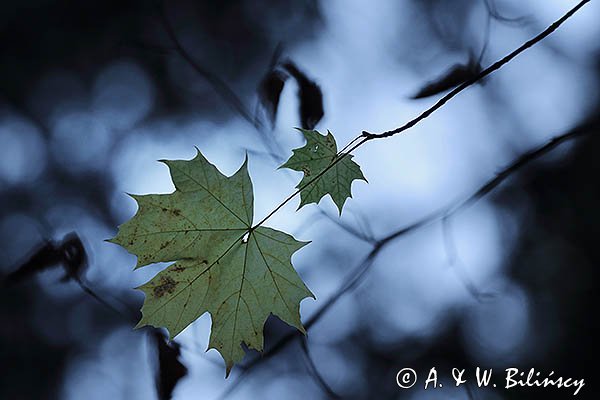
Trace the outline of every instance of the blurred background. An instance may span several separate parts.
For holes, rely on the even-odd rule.
[[[0,12],[0,275],[9,276],[41,248],[49,249],[37,272],[0,288],[0,399],[170,399],[162,388],[175,383],[172,399],[441,399],[566,398],[572,389],[483,389],[452,385],[450,368],[529,368],[587,380],[578,397],[594,398],[593,366],[597,333],[594,321],[600,225],[599,149],[600,27],[600,4],[587,4],[555,33],[476,86],[471,87],[408,133],[366,144],[354,153],[369,183],[356,181],[341,218],[329,196],[296,212],[300,200],[291,201],[266,224],[312,242],[292,257],[294,266],[317,298],[301,302],[302,319],[310,322],[306,342],[273,316],[264,329],[268,358],[251,351],[226,381],[221,355],[207,348],[211,316],[203,315],[168,346],[147,331],[131,330],[144,296],[135,289],[166,266],[150,266],[134,272],[135,257],[107,241],[137,208],[127,193],[167,193],[174,190],[167,168],[156,159],[192,159],[196,145],[225,175],[233,174],[248,153],[255,198],[255,222],[261,219],[292,191],[303,174],[276,168],[304,143],[297,125],[332,131],[340,148],[362,131],[379,132],[398,127],[435,102],[451,76],[464,79],[512,51],[565,13],[575,1],[461,0],[328,0],[255,0],[146,2],[35,0],[1,3]],[[521,155],[573,130],[580,134],[519,169],[498,187],[464,207],[453,209]],[[406,366],[416,369],[422,376],[435,365],[445,388],[400,390],[395,373]],[[64,260],[70,231],[80,239],[87,258],[67,280],[61,267],[48,268]],[[364,262],[380,239],[425,218],[427,222],[394,238]]]

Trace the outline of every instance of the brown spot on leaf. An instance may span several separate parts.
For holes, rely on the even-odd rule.
[[[176,273],[183,272],[186,268],[183,266],[181,265],[178,265],[174,266],[171,270],[174,272],[178,272]]]
[[[311,172],[309,168],[310,167],[304,166],[302,168],[303,173],[304,171],[305,176],[310,176],[311,174]]]
[[[176,283],[173,278],[166,276],[160,277],[160,284],[154,287],[153,292],[154,296],[158,298],[162,297],[166,294],[170,294],[175,291]]]

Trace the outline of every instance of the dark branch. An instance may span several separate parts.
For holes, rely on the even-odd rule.
[[[591,0],[583,0],[574,7],[559,19],[553,23],[545,30],[519,47],[503,58],[484,70],[478,75],[466,81],[443,97],[431,107],[399,128],[381,133],[376,134],[363,132],[364,140],[359,143],[369,140],[390,137],[405,131],[411,128],[428,117],[450,100],[465,89],[499,69],[526,50],[530,48],[551,34],[581,8]],[[359,147],[360,144],[353,148]]]

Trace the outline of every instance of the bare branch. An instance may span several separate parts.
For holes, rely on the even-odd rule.
[[[591,0],[583,0],[574,7],[559,19],[553,23],[545,30],[533,38],[529,40],[509,54],[496,62],[484,70],[478,75],[466,81],[443,97],[431,107],[399,128],[384,132],[375,134],[364,131],[362,135],[365,139],[348,151],[350,152],[358,147],[363,143],[369,140],[390,137],[403,132],[411,128],[428,117],[440,108],[451,99],[464,90],[502,67],[526,50],[530,48],[551,34],[581,8]]]

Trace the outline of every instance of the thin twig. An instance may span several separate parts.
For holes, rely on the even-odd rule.
[[[366,237],[373,238],[374,240],[375,236],[375,235],[371,226],[368,220],[363,213],[358,210],[353,210],[352,214],[357,223],[362,231],[365,232]]]
[[[331,399],[342,399],[328,384],[320,373],[309,352],[306,337],[304,337],[300,342],[301,347],[309,373],[313,379],[320,387],[325,394]]]
[[[228,85],[216,75],[195,61],[193,57],[187,51],[179,40],[176,33],[167,16],[166,5],[163,0],[160,15],[166,32],[179,55],[201,76],[212,86],[215,91],[222,97],[245,119],[249,122],[254,125],[254,120],[249,112],[244,105],[242,101]]]
[[[277,154],[282,153],[283,149],[272,140],[265,131],[262,123],[252,116],[252,114],[246,107],[240,97],[230,88],[228,84],[217,75],[200,65],[185,48],[179,39],[168,17],[166,6],[166,1],[161,1],[159,13],[165,30],[174,47],[174,50],[204,79],[208,82],[216,93],[237,112],[240,116],[254,127],[258,133],[269,155],[273,158],[276,163],[282,162],[282,157]]]
[[[455,242],[452,228],[450,220],[451,215],[447,215],[442,218],[441,222],[444,247],[446,252],[448,264],[455,273],[459,280],[468,292],[476,301],[481,302],[495,297],[495,294],[482,291],[478,288],[464,269],[464,266],[459,257]]]
[[[136,317],[133,315],[129,315],[121,310],[118,309],[98,294],[92,289],[84,282],[80,279],[74,278],[76,282],[84,292],[93,298],[108,309],[121,317],[126,321],[131,323],[135,321]],[[198,355],[216,367],[222,368],[224,366],[219,362],[208,357],[204,351],[199,351],[181,343],[180,341],[176,343],[183,349]],[[125,306],[120,300],[115,298],[118,301]]]
[[[477,61],[477,65],[480,66],[486,51],[489,45],[491,32],[491,21],[492,17],[490,13],[488,13],[486,17],[486,23],[484,36],[483,45]]]
[[[104,306],[120,316],[128,322],[132,322],[134,319],[132,315],[127,315],[130,314],[118,309],[106,300],[100,296],[94,291],[85,283],[80,279],[74,278],[75,281],[80,287],[84,292],[93,298],[98,302]]]
[[[464,90],[502,67],[526,50],[530,48],[551,34],[581,8],[591,0],[583,0],[575,6],[541,33],[529,40],[509,54],[496,62],[484,70],[476,76],[466,81],[441,98],[438,102],[415,118],[398,128],[380,133],[376,133],[363,132],[364,139],[348,151],[348,153],[357,148],[365,142],[370,140],[390,137],[403,132],[411,128],[428,117],[440,108],[451,99]]]
[[[360,240],[369,243],[374,244],[376,241],[376,239],[368,234],[342,222],[342,221],[337,218],[335,218],[330,215],[325,211],[322,208],[318,207],[318,212],[325,217],[331,222],[335,224],[343,230]]]
[[[484,0],[484,4],[489,16],[499,22],[503,23],[507,25],[523,25],[529,22],[532,19],[528,16],[514,17],[512,18],[501,15],[497,10],[495,4],[493,0]]]

